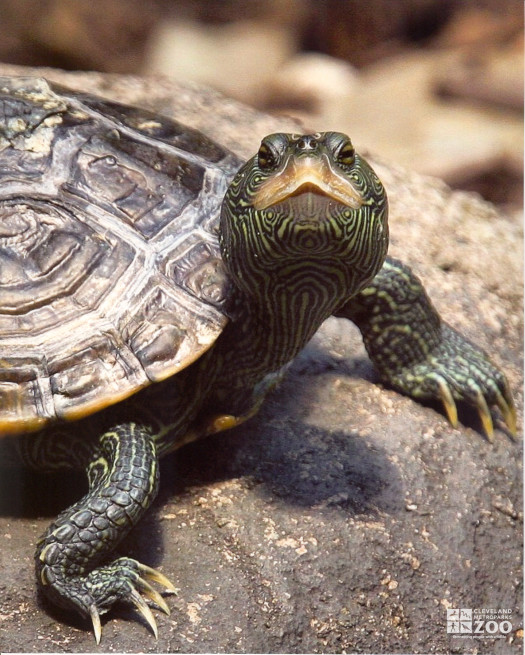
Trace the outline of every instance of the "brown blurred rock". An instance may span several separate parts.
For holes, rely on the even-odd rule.
[[[497,47],[487,44],[482,50],[479,46],[458,52],[456,60],[442,71],[436,80],[436,87],[438,92],[444,95],[478,102],[488,106],[508,108],[523,113],[524,82],[523,31],[513,40]]]
[[[179,81],[190,80],[209,85],[232,97],[255,105],[264,103],[267,86],[281,65],[289,59],[298,47],[293,32],[286,26],[281,26],[274,21],[242,19],[233,22],[221,24],[181,20],[161,22],[151,37],[146,64],[142,70],[148,74],[161,74]]]
[[[452,13],[454,4],[453,0],[399,0],[395,2],[388,0],[369,0],[365,2],[346,2],[339,0],[328,0],[324,2],[312,3],[312,14],[309,29],[305,39],[308,48],[319,50],[360,67],[399,53],[407,45],[435,35],[446,22]]]
[[[483,0],[476,2],[461,0],[370,0],[359,2],[347,2],[340,0],[328,0],[310,4],[311,13],[304,41],[306,49],[314,49],[347,61],[359,67],[371,64],[388,56],[397,55],[402,51],[415,46],[439,42],[443,35],[444,46],[482,39],[484,34],[491,40],[497,35],[505,41],[516,27],[523,23],[523,3],[519,0]]]
[[[137,71],[142,64],[145,46],[150,32],[159,17],[154,3],[137,0],[106,0],[102,3],[85,0],[2,0],[0,10],[1,31],[0,46],[3,60],[29,64],[52,65],[70,69],[91,69],[124,73]]]
[[[524,23],[523,8],[516,12],[516,4],[510,3],[511,11],[498,13],[482,7],[466,6],[456,14],[436,41],[436,45],[454,51],[456,56],[452,62],[444,68],[436,79],[437,90],[445,95],[461,98],[482,103],[486,105],[499,106],[523,112],[524,78]]]
[[[518,0],[497,0],[484,6],[473,3],[460,3],[457,10],[450,19],[433,43],[445,48],[460,48],[481,53],[497,45],[505,46],[514,41],[517,35],[523,32],[523,4]]]
[[[207,0],[183,0],[175,4],[168,2],[161,3],[164,19],[153,32],[148,49],[147,59],[140,71],[145,74],[160,74],[179,81],[190,80],[211,86],[230,96],[253,105],[262,106],[266,104],[267,90],[277,72],[299,49],[302,32],[310,14],[309,3],[302,0],[229,0],[211,3]]]
[[[276,71],[266,90],[265,106],[274,111],[293,109],[295,115],[304,115],[307,122],[309,114],[323,115],[327,118],[326,125],[329,126],[341,120],[341,114],[346,114],[348,105],[359,87],[359,76],[356,70],[347,62],[319,53],[300,53],[290,59]]]
[[[163,15],[172,20],[176,19],[197,21],[206,24],[225,24],[240,20],[261,20],[266,21],[270,20],[276,24],[300,27],[303,21],[309,12],[309,0],[222,0],[218,1],[202,0],[179,0],[175,3],[171,0],[156,0],[156,3]]]

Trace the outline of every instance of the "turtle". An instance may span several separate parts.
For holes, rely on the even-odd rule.
[[[159,485],[159,458],[196,439],[237,426],[254,415],[299,352],[329,315],[346,318],[359,326],[368,355],[385,384],[419,401],[440,401],[452,426],[458,425],[457,402],[475,406],[488,439],[493,439],[492,407],[498,407],[511,436],[516,434],[516,411],[506,377],[487,355],[441,319],[416,275],[406,265],[388,255],[388,202],[384,185],[347,135],[333,131],[302,134],[274,133],[263,138],[257,152],[246,162],[202,133],[160,114],[110,101],[39,78],[2,77],[0,83],[0,444],[31,468],[53,470],[71,467],[87,472],[89,492],[57,517],[38,541],[35,558],[37,587],[51,602],[90,618],[97,643],[101,640],[101,615],[120,601],[134,604],[157,636],[156,624],[150,605],[169,613],[163,594],[175,593],[175,586],[162,573],[127,556],[115,557],[115,548],[152,505]]]

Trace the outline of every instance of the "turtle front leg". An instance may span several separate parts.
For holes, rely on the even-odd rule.
[[[159,476],[155,442],[149,430],[139,425],[131,423],[118,426],[102,435],[87,468],[90,490],[82,499],[61,513],[39,541],[35,557],[37,580],[43,593],[53,602],[66,608],[71,608],[92,619],[97,644],[101,636],[100,614],[104,613],[117,601],[132,602],[145,618],[156,636],[157,632],[154,618],[141,593],[152,601],[162,610],[169,614],[167,606],[161,595],[152,588],[147,580],[155,581],[172,593],[176,590],[163,575],[133,559],[124,557],[109,561],[116,546],[143,515],[156,496]]]
[[[367,351],[383,380],[396,389],[416,399],[441,401],[451,424],[456,427],[458,421],[456,403],[460,401],[476,407],[488,439],[493,440],[493,424],[490,407],[498,406],[512,436],[516,435],[516,411],[505,375],[490,360],[484,352],[461,335],[441,319],[416,276],[402,263],[389,257],[371,284],[345,304],[336,314],[354,321],[361,331]]]

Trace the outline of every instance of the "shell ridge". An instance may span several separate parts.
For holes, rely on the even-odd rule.
[[[45,80],[2,78],[0,92],[24,101],[31,132],[20,131],[16,145],[7,145],[4,154],[10,157],[0,174],[0,262],[0,362],[0,404],[11,407],[17,430],[33,430],[56,418],[78,418],[126,397],[151,382],[161,380],[190,364],[212,345],[227,321],[224,308],[228,287],[218,246],[217,230],[221,199],[240,161],[223,147],[170,119],[138,109],[127,110],[103,100],[49,84]],[[14,428],[5,422],[0,424],[0,434]],[[41,114],[55,112],[48,124]]]

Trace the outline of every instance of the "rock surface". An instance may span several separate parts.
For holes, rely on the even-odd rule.
[[[162,491],[152,511],[119,549],[161,570],[181,588],[178,597],[168,599],[172,616],[158,616],[159,636],[157,643],[131,609],[113,613],[104,622],[102,652],[202,652],[519,653],[522,647],[522,507],[521,441],[515,444],[499,429],[493,446],[483,439],[475,416],[465,411],[461,428],[452,429],[441,414],[377,385],[377,377],[367,359],[355,327],[333,318],[326,323],[254,420],[236,430],[193,445],[162,462]],[[444,317],[492,354],[507,373],[521,414],[522,331],[521,327],[522,263],[520,226],[471,194],[450,191],[443,182],[410,173],[370,156],[390,195],[392,251],[415,268]],[[92,652],[97,650],[88,625],[43,603],[35,593],[32,558],[36,540],[57,512],[80,493],[78,476],[29,476],[18,472],[0,477],[0,651]],[[47,70],[40,73],[65,84],[162,111],[203,130],[245,157],[255,150],[262,135],[278,129],[299,130],[297,123],[271,118],[196,85],[177,85],[161,79],[63,73]],[[511,609],[512,630],[504,639],[455,639],[446,632],[446,608]],[[0,74],[24,74],[24,69],[0,65]]]

